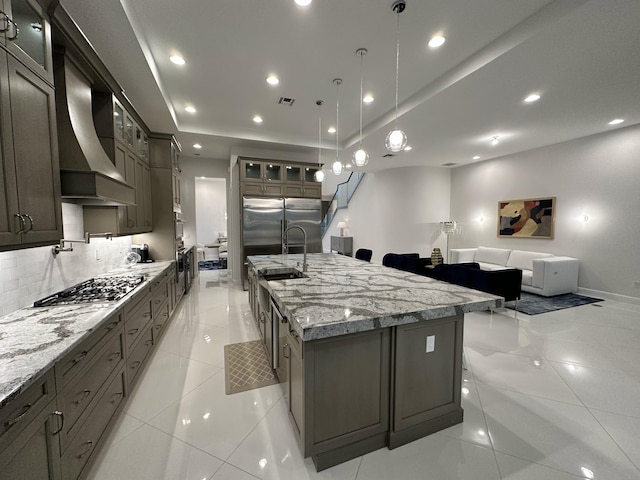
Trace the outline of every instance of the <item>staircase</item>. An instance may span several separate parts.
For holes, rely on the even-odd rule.
[[[347,208],[349,202],[356,190],[360,182],[364,176],[364,172],[357,172],[353,171],[350,175],[347,181],[342,183],[338,184],[336,191],[323,218],[321,226],[322,237],[328,229],[337,211],[343,208]]]

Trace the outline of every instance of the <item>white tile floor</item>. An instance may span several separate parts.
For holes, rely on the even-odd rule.
[[[464,373],[463,396],[465,422],[394,450],[382,449],[317,474],[310,459],[302,459],[290,427],[279,385],[228,396],[224,394],[223,344],[258,339],[247,303],[247,293],[231,285],[223,271],[203,271],[196,280],[190,294],[183,299],[170,326],[146,368],[88,478],[95,480],[189,480],[312,479],[357,480],[448,479],[503,480],[640,479],[640,306],[606,300],[600,308],[589,305],[530,317],[507,310],[469,314],[465,320],[465,347],[470,369]]]

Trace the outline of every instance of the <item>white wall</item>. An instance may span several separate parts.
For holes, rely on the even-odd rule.
[[[329,229],[323,239],[323,249],[328,250],[330,246],[330,236],[341,234],[336,226],[339,220],[345,220],[348,225],[345,235],[354,237],[354,253],[359,247],[373,250],[372,262],[380,263],[384,255],[389,252],[400,253],[418,252],[422,256],[430,256],[433,246],[441,246],[443,240],[438,231],[440,221],[448,220],[450,204],[450,170],[444,168],[424,167],[404,167],[366,174],[358,187],[347,208],[339,210]]]
[[[226,208],[227,202],[226,179],[203,177],[205,178],[195,177],[195,184],[196,229],[196,242],[200,244],[208,244],[217,243],[219,237],[222,232],[226,237],[227,229],[227,210]]]
[[[108,273],[112,268],[123,266],[125,254],[130,251],[131,237],[125,236],[111,239],[92,239],[90,244],[73,243],[73,252],[61,252],[55,257],[50,246],[3,252],[0,252],[0,315],[4,315],[21,308],[31,306],[34,301],[42,298],[100,274]],[[62,203],[64,238],[69,239],[83,239],[83,218],[81,206],[68,203]]]
[[[579,281],[580,288],[640,298],[640,289],[634,287],[634,281],[640,280],[640,250],[637,243],[640,230],[640,126],[632,126],[611,132],[459,168],[452,170],[451,187],[451,218],[462,223],[461,235],[451,237],[450,247],[474,247],[479,245],[537,251],[577,257],[581,261]],[[530,239],[506,239],[497,237],[497,203],[501,200],[533,198],[547,196],[557,197],[554,240]],[[585,224],[576,219],[586,213],[591,219]],[[476,221],[481,215],[484,219],[483,224]]]

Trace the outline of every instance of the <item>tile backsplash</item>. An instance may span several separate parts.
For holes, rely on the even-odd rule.
[[[62,252],[57,255],[53,255],[51,246],[31,248],[0,253],[0,315],[5,315],[18,309],[33,305],[34,301],[97,275],[107,273],[112,269],[123,265],[125,255],[129,252],[131,244],[131,236],[113,238],[109,240],[100,238],[92,239],[90,244],[74,243],[72,252]],[[83,236],[83,224],[82,207],[74,204],[62,203],[64,238],[81,240]]]

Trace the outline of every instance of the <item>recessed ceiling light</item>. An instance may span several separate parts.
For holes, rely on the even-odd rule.
[[[374,101],[374,97],[370,94],[368,94],[363,97],[363,102],[366,103],[372,103]]]
[[[254,122],[259,124],[263,122],[263,118],[258,115],[255,115],[253,118],[253,120]]]
[[[334,127],[329,127],[327,131],[328,131],[328,133],[332,134],[336,133],[336,128]]]
[[[541,97],[540,95],[536,93],[533,93],[529,95],[524,99],[524,102],[529,103],[535,102],[536,101],[540,99]]]
[[[436,35],[432,36],[427,45],[431,48],[437,48],[441,46],[445,43],[446,39],[444,36],[440,35]]]
[[[313,1],[311,0],[295,0],[295,3],[300,6],[307,6]]]
[[[279,80],[277,76],[273,74],[271,74],[266,78],[266,82],[271,85],[275,85],[279,84]]]
[[[610,125],[616,125],[620,124],[624,122],[624,119],[623,119],[617,118],[619,119],[615,119],[607,123]]]
[[[409,145],[407,145],[404,149],[404,151],[411,151],[412,149],[413,148]]]
[[[491,145],[495,145],[494,146],[498,144],[499,142],[499,137],[497,136],[493,136],[491,141]]]
[[[185,59],[182,57],[178,55],[171,55],[169,58],[171,62],[177,65],[185,65],[186,63]]]
[[[477,160],[480,159],[480,156],[476,155],[472,157],[473,160]]]
[[[196,108],[191,105],[189,105],[185,107],[185,111],[187,111],[189,113],[196,113]]]
[[[196,149],[201,149],[202,147],[202,145],[201,145],[197,143],[192,146]]]

